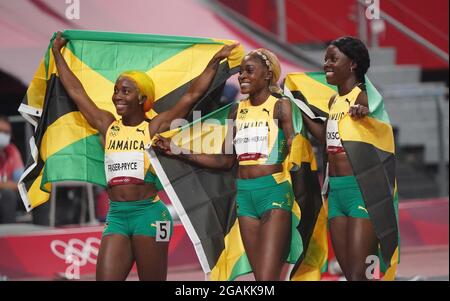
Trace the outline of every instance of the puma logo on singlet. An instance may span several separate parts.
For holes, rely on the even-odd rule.
[[[144,136],[145,134],[145,129],[139,129],[140,128],[136,129],[137,132],[141,132]]]
[[[349,107],[351,103],[349,99],[347,98],[346,97],[345,102],[348,102],[349,105]]]
[[[262,111],[265,112],[270,116],[270,111],[265,108],[263,108]]]
[[[272,204],[273,206],[277,206],[281,208],[283,204],[284,203],[280,203],[274,202]]]

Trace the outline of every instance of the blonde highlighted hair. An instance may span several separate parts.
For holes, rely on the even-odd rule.
[[[281,74],[281,67],[278,59],[276,55],[270,51],[264,48],[259,48],[248,53],[247,56],[258,57],[268,68],[272,72],[272,76],[270,80],[269,86],[269,90],[274,93],[282,94],[282,90],[278,84]]]

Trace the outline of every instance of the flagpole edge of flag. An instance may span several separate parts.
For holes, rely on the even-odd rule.
[[[28,212],[29,212],[33,209],[29,199],[28,196],[27,190],[23,181],[28,174],[37,166],[38,150],[36,146],[34,137],[32,136],[29,141],[30,147],[30,151],[33,162],[22,174],[19,180],[17,185],[19,193],[21,197],[27,211]]]
[[[25,207],[27,213],[31,212],[32,208],[33,209],[30,203],[30,201],[27,194],[27,191],[23,182],[19,182],[17,185],[18,190],[23,203]]]
[[[36,128],[38,124],[38,122],[32,117],[40,118],[42,114],[42,109],[36,108],[23,103],[21,103],[18,109],[18,111],[26,121],[33,125],[34,128]]]

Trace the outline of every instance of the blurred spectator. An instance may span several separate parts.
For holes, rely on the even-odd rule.
[[[239,88],[232,84],[228,83],[226,83],[224,87],[220,101],[222,105],[225,105],[230,103],[234,101],[239,91]]]
[[[14,144],[10,143],[12,130],[10,122],[6,116],[0,116],[0,223],[14,223],[15,221],[17,205],[19,200],[17,188],[17,183],[24,169],[23,161],[17,148]]]

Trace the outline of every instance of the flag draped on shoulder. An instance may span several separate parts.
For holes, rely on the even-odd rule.
[[[97,106],[112,113],[118,117],[111,100],[117,75],[132,69],[144,71],[151,76],[155,84],[155,105],[146,115],[150,119],[174,106],[193,81],[204,69],[212,57],[225,44],[230,44],[234,41],[202,38],[104,32],[67,30],[62,35],[68,42],[62,53],[71,70],[81,82],[87,93]],[[25,118],[35,126],[35,132],[30,141],[31,159],[18,185],[20,194],[28,212],[48,200],[52,182],[63,181],[85,181],[106,186],[103,161],[104,154],[97,131],[88,124],[64,89],[58,76],[51,48],[54,35],[22,102],[19,111]],[[225,82],[232,74],[236,73],[243,55],[243,47],[236,47],[228,59],[221,62],[217,75],[203,99],[216,98],[220,95]]]
[[[301,192],[305,195],[301,204],[302,219],[298,229],[302,234],[304,248],[304,252],[294,266],[290,275],[290,279],[294,281],[315,280],[320,280],[321,274],[327,267],[328,250],[327,229],[327,203],[322,200],[320,189],[320,184],[317,175],[317,164],[312,165],[308,164],[307,156],[303,155],[295,176],[291,177],[295,179],[293,187],[295,193]],[[292,99],[296,109],[309,110],[310,114],[318,118],[325,118],[326,112],[322,103],[318,102],[311,103],[306,100],[312,99],[316,100],[326,98],[326,93],[322,89],[318,89],[316,83],[308,78],[304,77],[304,73],[297,74],[288,74],[285,79],[285,85],[284,89],[285,95]],[[302,153],[312,157],[314,154],[306,132],[306,128],[302,128],[301,142],[307,145],[302,149],[310,151]],[[294,123],[303,123],[301,113],[293,117]],[[297,153],[299,152],[293,143],[291,153]]]
[[[236,213],[236,197],[235,170],[229,171],[221,171],[202,168],[187,164],[178,160],[152,153],[151,160],[156,172],[170,198],[180,214],[180,218],[190,234],[204,271],[208,273],[211,280],[233,280],[237,277],[252,271],[243,244],[239,229],[239,225]],[[292,209],[292,231],[290,251],[286,261],[290,263],[296,263],[303,253],[303,239],[307,238],[310,229],[304,231],[303,223],[304,213],[300,210],[301,204],[321,204],[320,186],[317,175],[317,165],[314,154],[301,118],[301,111],[292,103],[295,137],[293,141],[291,151],[283,163],[283,171],[293,186],[296,199]],[[180,147],[193,153],[214,154],[221,154],[223,143],[226,149],[230,149],[231,140],[226,138],[233,125],[233,121],[228,119],[230,112],[235,104],[229,104],[183,127],[161,134],[172,138],[172,142]],[[314,214],[315,207],[306,205],[307,214]],[[311,247],[324,248],[323,241]]]
[[[391,280],[395,278],[396,270],[399,260],[398,196],[395,172],[395,149],[393,131],[384,104],[382,97],[366,76],[366,90],[368,97],[370,114],[366,117],[356,121],[347,115],[338,124],[339,134],[361,191],[379,243],[379,255],[381,269],[384,273],[383,280]],[[286,78],[286,86],[301,108],[310,116],[320,118],[326,118],[328,114],[328,104],[331,97],[336,94],[336,88],[326,83],[325,74],[322,72],[290,73]],[[298,262],[298,268],[293,270],[291,277],[300,279],[304,274],[301,269],[303,262]]]
[[[235,172],[213,169],[201,168],[184,162],[180,160],[161,155],[150,150],[150,159],[153,167],[161,183],[177,212],[193,244],[203,270],[211,280],[232,280],[239,276],[250,272],[251,268],[246,255],[240,235],[235,206],[236,191],[235,178]],[[161,134],[161,136],[172,138],[172,142],[192,153],[220,154],[230,125],[227,120],[232,103],[214,111],[202,110],[203,117],[194,118],[193,122]],[[205,101],[202,106],[208,107]]]

